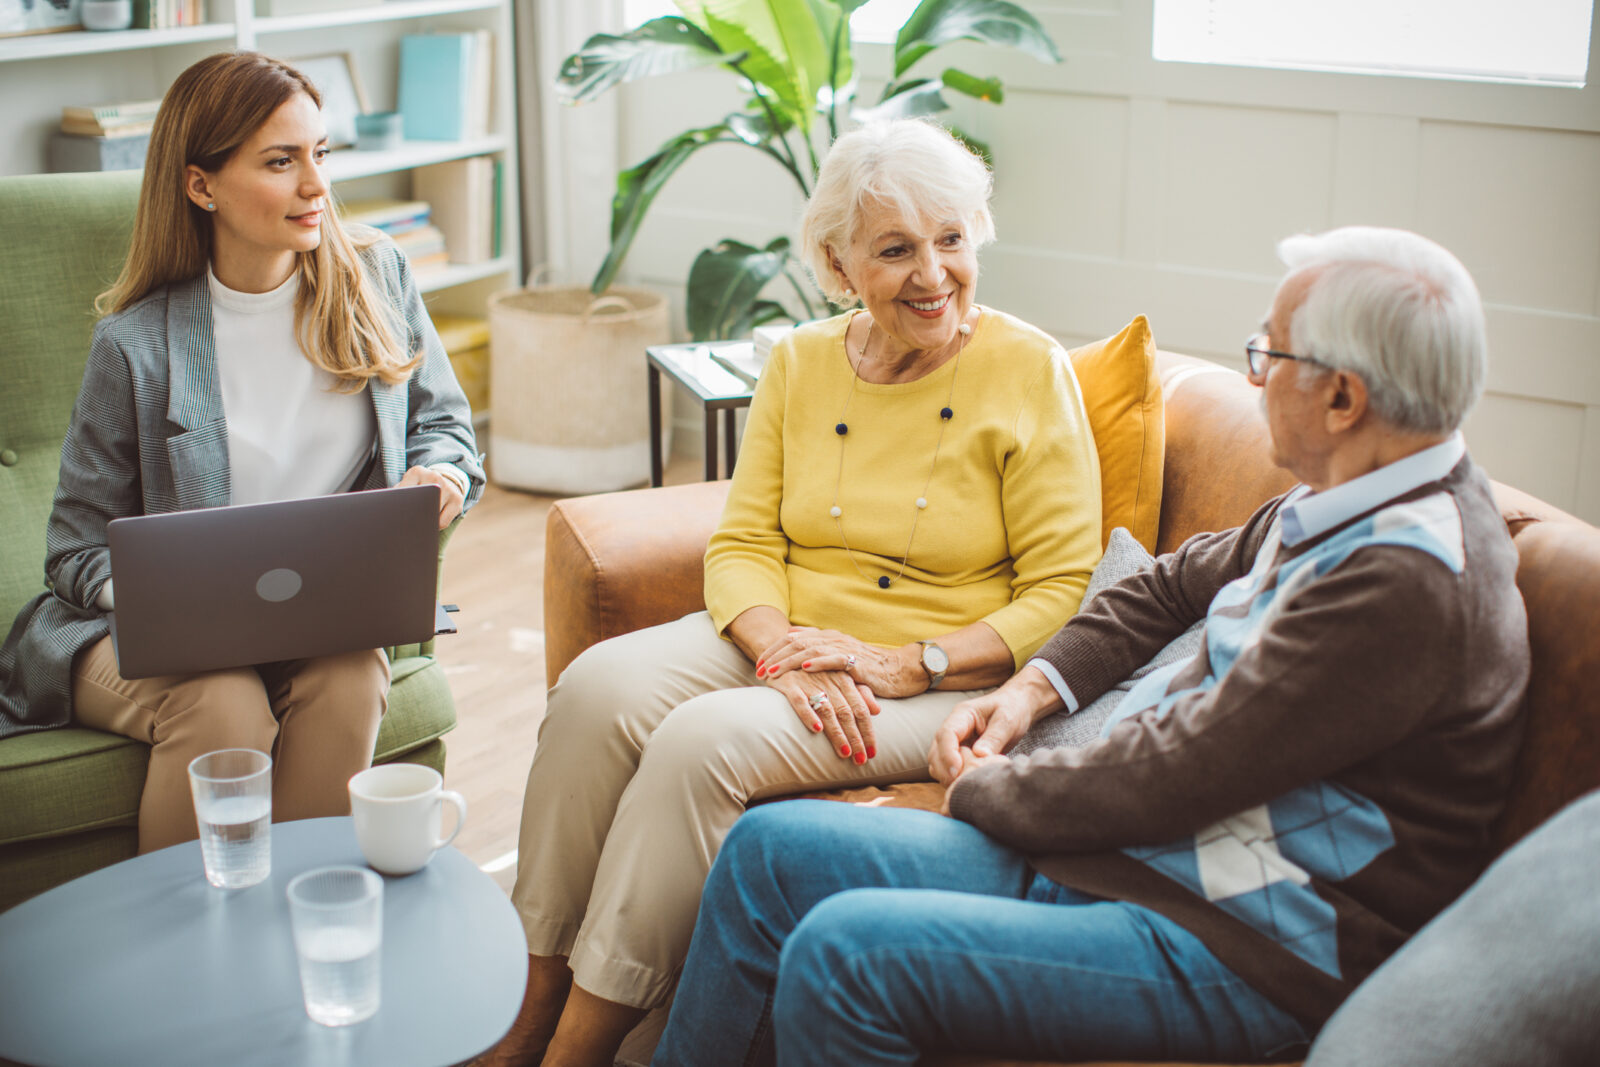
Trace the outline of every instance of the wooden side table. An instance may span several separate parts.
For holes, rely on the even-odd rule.
[[[662,371],[692,394],[703,408],[705,424],[705,481],[718,479],[718,412],[722,412],[726,475],[731,476],[737,453],[736,410],[750,406],[754,387],[712,359],[712,353],[724,348],[749,347],[750,342],[714,342],[653,346],[646,348],[647,361],[651,459],[651,486],[662,486],[664,464],[661,445],[661,418],[660,383]]]

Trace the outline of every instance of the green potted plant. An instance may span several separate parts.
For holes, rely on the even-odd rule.
[[[747,106],[710,125],[691,128],[667,140],[655,154],[619,174],[612,212],[609,252],[590,286],[599,295],[612,283],[653,200],[669,179],[695,152],[712,144],[743,144],[770,157],[808,196],[819,168],[821,151],[854,120],[936,114],[950,107],[944,94],[954,92],[999,105],[1004,100],[1001,80],[948,67],[933,75],[912,70],[943,46],[962,39],[1017,49],[1044,62],[1061,62],[1058,50],[1039,22],[1019,5],[1001,0],[923,0],[902,25],[893,46],[892,73],[877,103],[859,107],[850,15],[871,0],[675,0],[682,15],[654,18],[622,35],[597,34],[564,61],[557,89],[568,103],[588,102],[625,81],[719,65],[737,78],[748,97]],[[728,238],[696,255],[687,283],[687,323],[696,340],[747,336],[754,325],[780,317],[811,318],[826,304],[798,271],[786,236],[758,248]],[[796,316],[761,291],[781,275],[790,283],[803,313]],[[988,150],[966,138],[981,155]]]

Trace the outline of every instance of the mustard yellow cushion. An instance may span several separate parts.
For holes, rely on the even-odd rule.
[[[1140,315],[1117,335],[1070,351],[1069,355],[1081,388],[1100,461],[1102,484],[1103,546],[1116,526],[1125,526],[1148,552],[1155,553],[1160,516],[1164,457],[1164,400],[1155,364],[1156,346],[1146,318]]]

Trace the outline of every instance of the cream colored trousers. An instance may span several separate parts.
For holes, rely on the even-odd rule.
[[[78,724],[126,736],[152,746],[139,813],[139,849],[142,854],[199,836],[186,768],[195,757],[221,748],[252,748],[273,756],[273,821],[349,814],[347,779],[370,765],[380,720],[386,709],[391,668],[383,650],[366,650],[324,657],[194,674],[131,680],[121,678],[109,636],[78,654],[73,671],[73,716]]]
[[[877,755],[860,766],[839,756],[827,738],[804,727],[782,694],[757,682],[753,665],[732,643],[719,638],[705,612],[609,640],[589,648],[568,666],[551,690],[525,794],[513,902],[523,918],[530,955],[568,956],[578,986],[605,999],[649,1010],[666,1001],[687,954],[704,880],[724,836],[751,801],[816,789],[925,779],[932,736],[954,705],[973,693],[934,691],[903,700],[885,700],[874,722]]]

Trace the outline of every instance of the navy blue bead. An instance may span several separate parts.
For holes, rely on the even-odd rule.
[[[848,428],[846,424],[841,422],[836,425],[835,430],[836,434],[842,436],[848,433]]]
[[[881,576],[878,580],[878,584],[881,588],[888,589],[891,583],[891,579],[886,576]]]
[[[947,406],[941,409],[940,418],[947,421],[953,418],[953,410]]]

